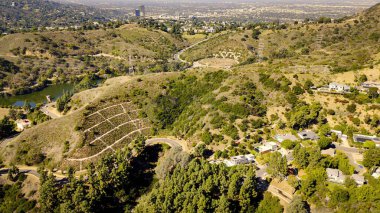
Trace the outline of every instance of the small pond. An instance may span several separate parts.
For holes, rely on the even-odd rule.
[[[3,97],[0,96],[0,105],[4,106],[7,105],[11,105],[15,106],[20,107],[24,106],[24,103],[27,102],[33,107],[40,103],[44,103],[48,102],[46,96],[49,95],[54,100],[60,97],[66,91],[72,91],[74,87],[74,84],[57,84],[55,85],[50,85],[45,88],[41,90],[37,91],[27,94],[13,96]]]

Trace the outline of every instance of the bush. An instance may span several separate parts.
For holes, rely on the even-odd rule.
[[[332,143],[332,140],[330,138],[326,137],[322,136],[324,137],[321,137],[318,141],[318,145],[321,149],[325,149],[329,147]]]
[[[285,148],[286,149],[293,149],[297,144],[297,142],[289,140],[285,140],[281,143],[281,147]]]
[[[376,148],[376,143],[372,141],[365,141],[363,144],[363,148],[372,149]]]
[[[352,103],[354,104],[349,104],[346,109],[347,109],[348,112],[353,113],[356,111],[356,104]]]

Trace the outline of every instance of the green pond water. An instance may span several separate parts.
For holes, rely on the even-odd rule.
[[[54,100],[60,97],[64,92],[65,91],[69,91],[73,90],[74,86],[74,84],[57,84],[55,85],[51,85],[39,91],[36,91],[28,94],[12,96],[4,97],[0,97],[0,105],[7,105],[7,106],[11,105],[21,107],[24,105],[25,101],[27,102],[33,107],[40,103],[45,103],[47,102],[46,95],[50,95],[53,100]]]

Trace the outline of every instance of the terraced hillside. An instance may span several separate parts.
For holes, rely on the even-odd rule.
[[[129,102],[124,102],[122,103],[110,103],[92,108],[91,110],[86,112],[86,115],[81,126],[83,138],[81,147],[68,154],[67,158],[65,160],[65,164],[74,166],[81,165],[84,163],[94,162],[98,160],[107,153],[113,153],[117,150],[129,145],[134,139],[141,135],[148,135],[151,128],[147,119],[140,118],[139,114],[140,110],[135,108],[133,104]]]
[[[194,47],[185,52],[181,56],[181,58],[187,61],[192,62],[197,61],[201,59],[208,58],[226,58],[235,60],[238,62],[242,62],[246,60],[253,55],[252,49],[250,49],[250,44],[256,42],[250,37],[251,33],[249,30],[245,32],[241,32],[224,34],[210,39],[208,41]]]
[[[158,67],[156,62],[165,63],[166,59],[171,58],[173,54],[183,47],[185,43],[173,37],[169,34],[161,31],[152,31],[133,25],[126,25],[116,29],[104,29],[84,31],[62,31],[12,34],[0,38],[0,57],[5,60],[6,64],[10,64],[15,67],[14,72],[6,71],[2,72],[3,78],[0,80],[1,88],[10,93],[30,87],[37,84],[44,84],[47,80],[52,81],[64,81],[73,80],[85,74],[108,74],[123,75],[129,72],[129,68],[133,66],[135,72],[158,72],[165,71],[162,67]],[[3,62],[0,66],[0,71],[2,66]]]

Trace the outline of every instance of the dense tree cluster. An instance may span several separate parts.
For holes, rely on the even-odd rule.
[[[0,139],[2,139],[11,136],[13,134],[14,134],[16,124],[8,118],[10,117],[4,117],[0,122]]]
[[[22,192],[22,185],[25,178],[25,176],[20,176],[20,177],[13,181],[15,181],[16,182],[11,185],[0,185],[0,212],[28,212],[34,208],[37,202],[33,200],[29,200],[25,198],[23,193]]]
[[[203,160],[193,159],[186,167],[177,166],[174,170],[171,175],[162,180],[154,187],[149,195],[143,199],[141,203],[136,207],[136,212],[252,212],[256,209],[258,200],[258,194],[256,190],[257,185],[255,179],[255,173],[252,167],[234,167],[229,169],[223,164],[215,165]]]
[[[147,149],[143,150],[145,138],[139,137],[133,142],[134,146],[133,150],[126,148],[112,155],[108,155],[99,161],[96,165],[90,164],[87,169],[88,173],[87,181],[82,178],[78,179],[74,176],[74,171],[69,168],[68,175],[68,183],[61,186],[58,186],[53,175],[41,170],[40,205],[41,212],[53,212],[57,211],[66,212],[93,212],[116,211],[130,210],[136,204],[136,200],[142,193],[146,192],[147,188],[151,183],[153,178],[152,167],[151,163],[157,161],[158,155],[156,148]],[[141,154],[135,157],[133,153]]]
[[[203,78],[198,78],[192,75],[188,76],[182,75],[178,80],[174,80],[165,85],[166,89],[166,93],[158,96],[155,101],[157,106],[156,111],[157,119],[159,123],[160,128],[170,128],[171,126],[186,108],[187,108],[196,100],[206,94],[218,88],[220,85],[228,75],[226,72],[222,71],[206,73]]]
[[[324,116],[320,113],[322,109],[322,108],[321,104],[317,103],[313,103],[309,105],[304,103],[300,103],[295,107],[290,111],[290,112],[286,114],[286,118],[287,117],[289,122],[289,126],[294,129],[306,128],[313,124],[317,124],[320,121],[324,122],[322,121],[325,119],[321,116]]]

